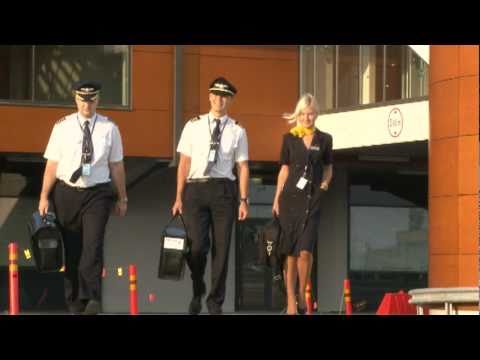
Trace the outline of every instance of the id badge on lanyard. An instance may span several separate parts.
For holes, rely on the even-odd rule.
[[[305,166],[304,172],[303,174],[298,181],[296,187],[301,190],[304,190],[305,187],[308,182],[307,177],[306,179],[307,166]]]
[[[87,177],[91,175],[91,164],[87,163],[88,164],[82,164],[82,176],[86,176]]]
[[[208,161],[209,162],[213,162],[215,161],[216,153],[217,150],[213,148],[211,148],[209,152]]]

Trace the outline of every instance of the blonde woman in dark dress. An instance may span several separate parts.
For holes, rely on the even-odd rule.
[[[287,314],[304,314],[306,309],[305,292],[307,282],[310,276],[313,260],[313,251],[318,235],[318,231],[320,211],[320,203],[324,193],[328,190],[333,175],[332,164],[332,136],[315,128],[315,121],[319,110],[317,100],[310,94],[306,94],[301,97],[296,106],[294,113],[284,115],[284,118],[296,124],[283,138],[280,160],[281,167],[278,176],[276,191],[272,209],[273,216],[278,216],[281,225],[282,233],[281,247],[286,257],[284,268],[287,294]],[[298,291],[298,300],[296,294],[297,278],[299,282]]]

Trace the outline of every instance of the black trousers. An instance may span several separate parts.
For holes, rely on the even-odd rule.
[[[64,240],[65,248],[65,271],[64,275],[65,295],[67,304],[80,300],[86,301],[91,299],[101,301],[101,277],[103,265],[103,250],[105,230],[112,207],[114,198],[114,193],[110,183],[98,185],[94,187],[81,190],[71,187],[62,182],[56,181],[51,198],[52,204],[57,217]]]
[[[222,179],[201,183],[187,183],[185,188],[183,202],[183,212],[189,238],[191,239],[191,251],[186,261],[192,273],[193,289],[194,296],[200,296],[207,261],[207,257],[210,247],[210,230],[212,239],[211,252],[212,261],[211,278],[211,288],[206,302],[213,302],[221,306],[225,298],[227,269],[232,230],[237,211],[237,191],[236,182],[226,179]]]

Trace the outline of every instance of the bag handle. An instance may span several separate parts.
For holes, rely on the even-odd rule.
[[[56,220],[56,214],[54,212],[48,211],[41,217],[45,220]]]
[[[169,221],[166,226],[167,227],[178,217],[179,217],[182,223],[184,229],[186,230],[186,226],[182,215],[179,213],[175,214],[177,215],[172,216],[172,217]]]
[[[50,221],[56,222],[56,217],[55,213],[47,211],[44,215],[40,215],[40,213],[37,209],[32,216],[36,216],[38,213],[38,217],[41,219],[42,223],[46,223]]]

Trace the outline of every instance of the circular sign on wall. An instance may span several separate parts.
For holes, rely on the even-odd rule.
[[[403,117],[401,112],[399,108],[394,108],[390,111],[388,119],[388,128],[389,132],[392,137],[398,137],[401,133],[403,129]]]

